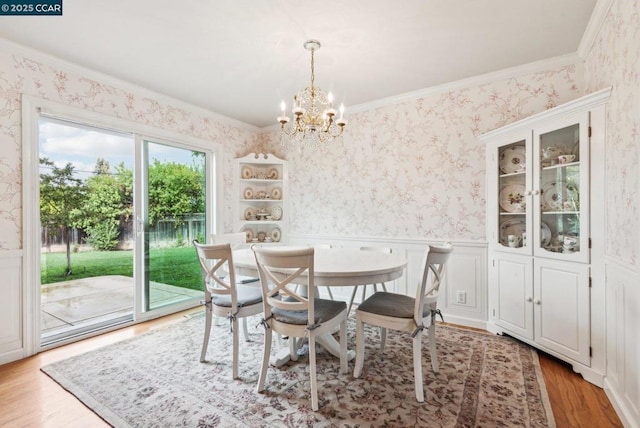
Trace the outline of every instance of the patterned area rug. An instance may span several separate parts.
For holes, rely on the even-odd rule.
[[[384,354],[378,352],[379,339],[376,328],[366,328],[367,342],[364,372],[360,379],[352,378],[353,362],[349,364],[350,374],[340,374],[339,361],[318,347],[319,412],[310,410],[308,358],[304,356],[279,368],[269,368],[265,393],[254,392],[261,361],[262,327],[254,328],[259,319],[250,319],[251,342],[242,342],[240,348],[240,380],[231,380],[229,325],[213,327],[206,363],[198,363],[205,317],[193,316],[187,320],[81,355],[46,366],[41,369],[111,425],[118,427],[288,427],[315,426],[368,427],[372,426],[405,427],[423,426],[438,427],[555,426],[552,412],[535,350],[512,339],[441,325],[437,329],[440,373],[432,373],[425,339],[423,366],[425,378],[425,403],[416,402],[414,392],[411,340],[408,335],[390,332]],[[349,324],[349,349],[355,349],[354,321]]]

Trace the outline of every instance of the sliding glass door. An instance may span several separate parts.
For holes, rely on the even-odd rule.
[[[207,232],[207,160],[205,152],[177,147],[147,139],[142,139],[144,164],[143,195],[143,209],[144,217],[141,222],[145,231],[142,235],[144,281],[143,310],[148,311],[197,299],[202,298],[202,283],[199,266],[192,243],[195,239],[205,243]]]
[[[133,190],[132,169],[134,162],[134,134],[114,131],[50,117],[42,116],[39,121],[39,127],[40,253],[41,344],[53,343],[133,319],[134,280],[133,273]]]
[[[205,241],[212,228],[213,198],[212,174],[213,152],[199,145],[147,137],[131,132],[124,132],[52,115],[38,114],[38,155],[39,199],[35,197],[32,203],[39,219],[32,224],[40,226],[40,246],[32,254],[39,274],[40,318],[40,347],[64,342],[119,324],[128,323],[169,313],[196,305],[203,296],[200,270],[192,240]]]

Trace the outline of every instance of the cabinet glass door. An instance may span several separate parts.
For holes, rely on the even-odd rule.
[[[494,212],[498,212],[497,248],[502,250],[523,252],[530,248],[527,240],[532,238],[528,234],[530,223],[527,213],[531,211],[527,205],[529,192],[528,167],[530,163],[527,159],[530,138],[525,138],[514,142],[499,146],[497,155],[498,159],[497,165],[498,189],[497,208]]]
[[[589,231],[588,216],[589,200],[588,177],[588,115],[560,124],[553,130],[542,130],[534,136],[537,158],[536,166],[535,188],[534,192],[539,202],[536,206],[536,218],[541,228],[540,239],[536,242],[535,253],[541,256],[588,262]]]

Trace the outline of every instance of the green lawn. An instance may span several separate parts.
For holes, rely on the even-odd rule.
[[[41,257],[41,284],[45,284],[106,275],[120,275],[133,277],[133,251],[93,251],[85,252],[71,253],[72,276],[64,277],[66,266],[66,253],[43,253]],[[150,250],[150,280],[190,289],[202,290],[202,278],[196,252],[193,247],[182,247],[180,248],[166,248]]]

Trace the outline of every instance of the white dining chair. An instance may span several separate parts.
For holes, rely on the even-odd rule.
[[[307,246],[309,247],[325,249],[329,249],[333,248],[331,244],[308,244]],[[335,300],[332,292],[331,287],[327,286],[328,287],[325,287],[329,296],[330,300]]]
[[[212,315],[229,318],[232,337],[232,378],[236,379],[238,375],[238,353],[239,349],[238,318],[246,321],[246,317],[261,313],[263,309],[262,302],[262,293],[260,288],[236,283],[235,272],[231,247],[230,243],[204,245],[194,239],[193,244],[196,249],[203,277],[205,297],[204,304],[206,308],[205,317],[205,331],[200,361],[204,363],[210,338]],[[245,326],[245,335],[247,334]]]
[[[289,337],[291,360],[298,360],[293,338],[307,338],[309,347],[309,361],[311,404],[313,410],[318,411],[318,400],[315,339],[321,335],[331,334],[339,325],[340,345],[340,362],[342,374],[348,371],[347,363],[346,302],[316,298],[316,289],[314,283],[314,248],[290,249],[277,249],[252,246],[254,252],[263,294],[264,318],[262,322],[265,328],[263,361],[257,387],[258,392],[265,390],[265,383],[271,349],[273,332]],[[295,284],[299,284],[300,293],[296,291]]]
[[[362,293],[361,302],[364,302],[366,298],[366,292],[368,285],[362,285],[360,286],[354,286],[350,300],[348,306],[348,313],[350,313],[353,304],[355,299],[356,293],[359,287],[362,287]],[[391,254],[393,249],[385,247],[360,247],[360,251],[378,251]],[[382,291],[387,292],[386,284],[383,282],[379,284],[376,283],[371,284],[374,293],[378,291],[378,285],[380,285]]]
[[[386,339],[386,329],[392,329],[410,333],[413,340],[413,357],[415,390],[417,401],[424,402],[422,367],[422,331],[428,327],[428,335],[429,347],[433,371],[437,373],[439,369],[437,355],[435,331],[436,326],[435,317],[439,312],[437,308],[438,293],[445,271],[445,265],[454,248],[447,242],[443,247],[428,246],[423,257],[421,282],[418,284],[416,298],[399,294],[384,292],[376,292],[356,308],[356,359],[354,373],[354,377],[359,378],[362,374],[364,362],[364,323],[381,327],[381,339],[380,352],[384,351]]]

